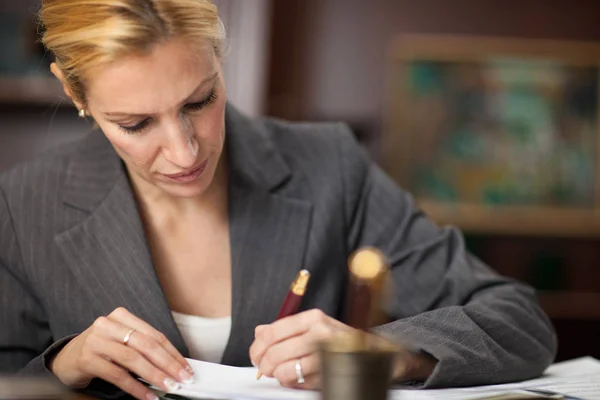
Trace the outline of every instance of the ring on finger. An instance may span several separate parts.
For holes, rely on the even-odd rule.
[[[297,378],[297,382],[298,384],[302,384],[305,383],[305,379],[302,371],[301,360],[302,359],[298,359],[295,365],[295,370]]]
[[[135,329],[130,329],[125,336],[122,341],[124,345],[127,345],[130,339],[132,334],[137,330]]]

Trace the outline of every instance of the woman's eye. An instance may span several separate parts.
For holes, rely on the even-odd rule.
[[[208,97],[200,102],[186,104],[184,107],[185,111],[191,112],[198,111],[207,107],[217,100],[217,96],[213,90]],[[148,118],[135,125],[131,126],[123,125],[118,124],[119,129],[126,133],[131,134],[142,132],[150,123],[152,119]]]
[[[140,132],[149,125],[150,121],[150,119],[146,119],[141,122],[135,125],[131,126],[118,125],[120,129],[127,133],[133,134],[134,133],[138,133]]]
[[[188,111],[198,111],[205,108],[213,103],[217,98],[217,96],[213,90],[208,97],[204,100],[200,102],[194,103],[189,103],[184,106],[185,110]]]

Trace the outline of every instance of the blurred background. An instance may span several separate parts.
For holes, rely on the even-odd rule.
[[[228,32],[230,52],[224,66],[230,101],[252,116],[268,115],[294,120],[345,121],[376,162],[415,196],[422,208],[438,223],[458,225],[465,233],[469,249],[501,273],[532,284],[560,334],[559,360],[588,354],[600,358],[600,195],[599,152],[600,0],[368,0],[216,0]],[[80,120],[47,70],[51,60],[37,40],[36,14],[39,0],[0,0],[0,169],[7,168],[46,149],[80,137],[91,129],[91,122]]]

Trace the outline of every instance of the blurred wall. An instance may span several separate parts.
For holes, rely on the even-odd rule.
[[[600,0],[526,0],[483,1],[474,0],[286,0],[273,2],[273,22],[271,44],[269,95],[267,101],[267,113],[293,119],[343,119],[357,124],[361,130],[366,130],[370,140],[376,140],[381,131],[384,105],[386,95],[385,86],[387,59],[390,44],[395,36],[405,33],[439,33],[600,41]],[[376,143],[372,154],[378,155]]]
[[[223,68],[227,87],[228,100],[242,111],[251,116],[263,115],[265,102],[268,58],[269,54],[268,38],[270,33],[270,20],[271,0],[214,0],[227,31],[227,52],[224,58]]]
[[[358,118],[366,118],[379,115],[383,106],[386,58],[391,38],[400,33],[442,33],[488,35],[585,40],[600,40],[600,2],[596,0],[579,1],[517,0],[490,1],[472,0],[372,0],[368,1],[352,0],[325,0],[318,3],[319,10],[309,32],[315,42],[307,48],[307,57],[314,64],[308,68],[306,100],[308,115],[352,115]]]
[[[48,64],[39,61],[40,47],[36,43],[36,16],[39,6],[39,0],[0,0],[0,41],[2,48],[0,57],[0,171],[38,152],[81,136],[90,129],[90,124],[78,119],[76,110],[71,107],[58,106],[59,98],[64,97],[55,81],[51,95],[44,94],[37,99],[36,92],[40,87],[29,79],[35,77],[49,77]],[[25,60],[25,58],[37,58],[34,60]]]

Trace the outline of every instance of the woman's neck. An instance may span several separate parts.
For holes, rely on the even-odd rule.
[[[139,205],[144,213],[149,213],[151,209],[153,214],[159,212],[164,215],[179,216],[189,215],[191,213],[197,214],[199,212],[213,214],[220,214],[227,211],[227,190],[228,180],[227,167],[224,155],[222,155],[217,166],[214,177],[207,189],[201,196],[188,198],[169,195],[168,193],[138,177],[131,173],[129,173],[130,180]]]

